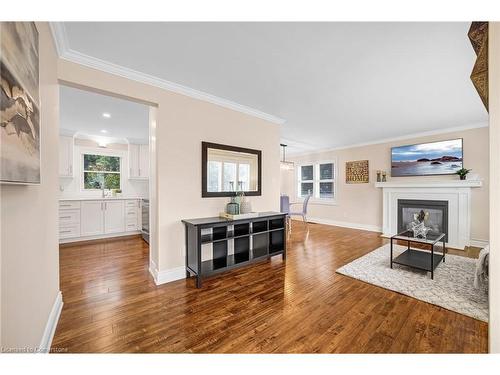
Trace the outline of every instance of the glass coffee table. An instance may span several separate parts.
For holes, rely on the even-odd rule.
[[[445,242],[446,233],[428,233],[426,238],[418,238],[413,236],[413,231],[407,230],[391,237],[390,248],[391,252],[390,257],[391,260],[390,265],[393,269],[393,263],[431,272],[431,280],[434,276],[434,271],[441,261],[445,262],[446,245]],[[407,250],[406,250],[395,258],[393,258],[393,244],[398,241],[405,241],[407,244]],[[430,252],[425,249],[417,249],[411,248],[411,243],[422,245],[430,250]],[[435,249],[436,245],[442,242],[442,247],[441,252],[436,252]]]

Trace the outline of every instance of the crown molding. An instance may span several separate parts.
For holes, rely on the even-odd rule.
[[[66,30],[62,22],[50,22],[50,27],[59,57],[61,59],[135,81],[204,101],[230,109],[274,123],[281,125],[285,123],[284,119],[272,115],[229,100],[185,86],[125,67],[78,52],[69,48]]]
[[[49,24],[52,35],[58,56],[61,57],[65,52],[69,50],[67,38],[67,34],[65,28],[64,23],[60,22],[49,22]]]
[[[429,136],[438,135],[487,127],[489,127],[489,122],[480,122],[461,126],[439,129],[431,131],[415,133],[397,137],[385,138],[363,143],[359,143],[342,146],[337,147],[306,151],[297,153],[288,153],[288,156],[293,157],[299,157],[307,155],[337,151],[347,149],[362,147],[405,140]]]

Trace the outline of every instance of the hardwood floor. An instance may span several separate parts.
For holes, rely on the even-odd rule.
[[[286,263],[278,256],[259,264],[220,275],[204,281],[202,289],[194,289],[194,280],[182,280],[156,287],[148,271],[148,247],[139,237],[107,241],[60,248],[60,275],[64,306],[53,342],[54,352],[199,352],[254,353],[388,353],[444,352],[475,353],[487,351],[487,324],[459,314],[335,273],[336,269],[382,245],[385,241],[377,233],[311,224],[308,236],[298,222],[293,228]]]

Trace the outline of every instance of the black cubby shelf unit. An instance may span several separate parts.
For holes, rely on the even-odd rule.
[[[185,226],[186,256],[186,277],[195,276],[197,289],[201,287],[203,279],[215,274],[264,260],[276,255],[281,255],[284,261],[286,258],[286,239],[285,214],[274,212],[265,212],[254,218],[238,220],[232,220],[216,217],[182,220]],[[212,244],[212,259],[202,261],[201,252],[201,244]],[[228,253],[231,247],[233,253]]]

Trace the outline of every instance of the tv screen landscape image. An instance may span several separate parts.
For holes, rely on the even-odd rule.
[[[463,167],[463,139],[450,140],[395,147],[391,148],[392,158],[392,166],[391,173],[392,177],[415,176],[438,175],[454,174]]]

